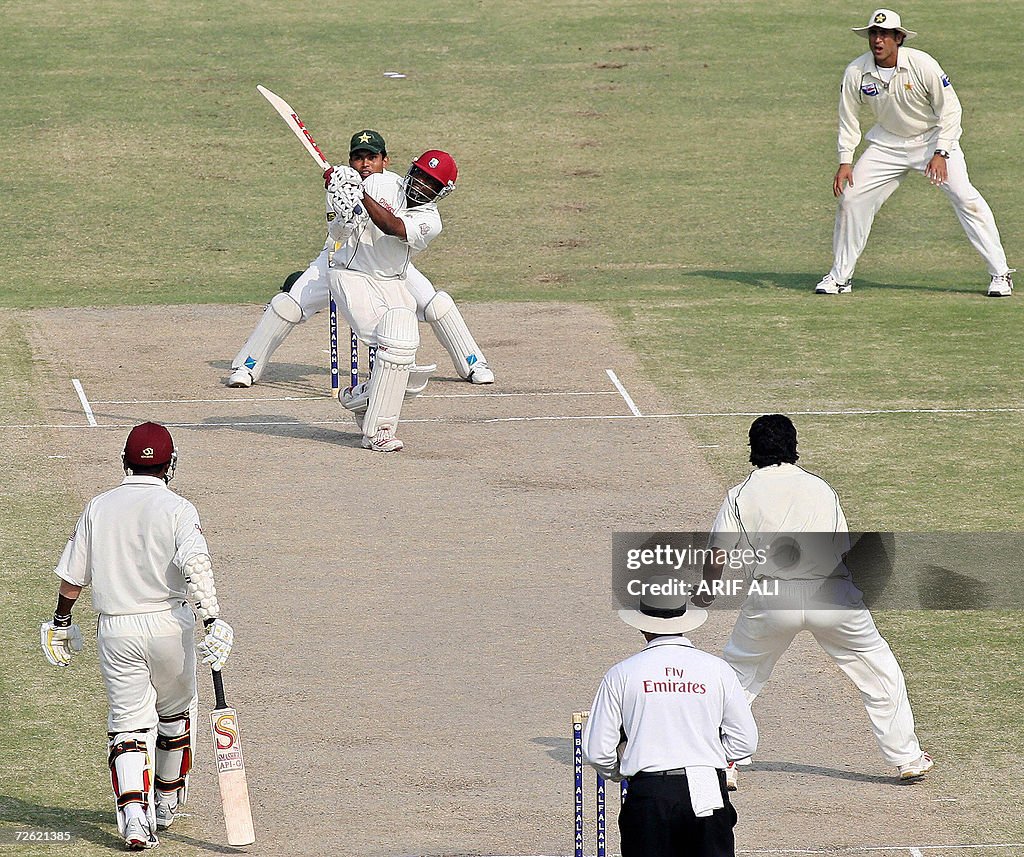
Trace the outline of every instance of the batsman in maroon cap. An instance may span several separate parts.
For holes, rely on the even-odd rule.
[[[231,650],[234,631],[220,617],[209,551],[195,506],[169,489],[178,456],[170,434],[164,426],[150,422],[136,426],[128,436],[122,457],[126,477],[118,486],[93,498],[86,506],[55,570],[61,581],[53,620],[41,624],[41,647],[51,665],[66,668],[83,644],[81,629],[72,622],[72,607],[86,585],[91,587],[93,609],[99,614],[97,629],[98,658],[108,697],[108,759],[116,806],[118,829],[129,851],[158,845],[156,829],[170,827],[179,804],[185,801],[193,755],[197,709],[196,649],[211,668],[219,671]],[[195,646],[195,616],[204,621],[205,637]]]

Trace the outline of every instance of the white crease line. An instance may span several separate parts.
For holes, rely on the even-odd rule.
[[[923,853],[920,849],[911,847],[909,850],[910,857],[924,857]]]
[[[237,404],[276,402],[314,401],[331,400],[335,398],[333,392],[321,395],[304,396],[266,397],[262,398],[250,397],[239,397],[208,399],[127,400],[96,400],[93,404],[116,405],[126,405],[230,403]],[[543,392],[502,392],[480,393],[438,394],[422,394],[416,398],[422,399],[485,398],[520,397],[571,396],[613,396],[618,394],[613,391],[545,391]]]
[[[624,400],[634,417],[642,417],[643,415],[612,369],[606,369],[606,373]]]
[[[455,425],[475,425],[495,423],[578,421],[608,421],[724,417],[759,417],[763,412],[744,413],[684,413],[662,414],[615,414],[566,416],[550,415],[515,417],[469,418],[448,417],[403,419],[402,423],[439,423]],[[292,420],[267,421],[263,420],[203,422],[177,422],[163,421],[166,426],[182,428],[304,426],[348,424],[350,419],[307,420],[296,418]],[[1012,408],[938,411],[932,410],[920,411],[912,410],[867,412],[863,411],[819,412],[786,411],[792,415],[821,415],[825,416],[893,414],[938,414],[1023,412],[1024,409]],[[10,430],[77,429],[86,427],[79,424],[0,424],[0,430]],[[105,424],[100,428],[132,428],[134,423],[119,424]]]
[[[630,415],[624,414],[563,416],[551,415],[516,417],[470,418],[458,418],[448,417],[403,419],[402,423],[440,423],[456,425],[471,425],[510,422],[589,421],[609,421],[711,417],[759,417],[763,412],[743,413],[683,413]],[[165,426],[182,428],[302,426],[348,424],[350,419],[307,420],[297,419],[291,420],[264,421],[174,422],[164,421]],[[858,411],[812,412],[786,411],[792,415],[821,415],[825,416],[895,414],[938,414],[1023,412],[1024,408],[998,408],[994,409],[926,410],[874,411]],[[86,427],[79,424],[0,424],[0,430],[80,429]],[[134,423],[99,425],[93,420],[91,426],[105,428],[132,428]]]
[[[95,427],[98,425],[95,419],[91,406],[85,394],[84,389],[79,379],[75,378],[72,382],[75,388],[90,426]]]

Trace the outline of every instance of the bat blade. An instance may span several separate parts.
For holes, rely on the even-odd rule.
[[[212,735],[228,843],[234,846],[248,845],[255,842],[255,837],[237,714],[234,708],[229,707],[224,703],[223,690],[219,672],[214,672],[214,679],[217,692],[217,707],[210,714]]]
[[[291,106],[283,99],[262,85],[258,85],[257,89],[267,100],[284,120],[322,170],[326,170],[330,165],[326,158]]]

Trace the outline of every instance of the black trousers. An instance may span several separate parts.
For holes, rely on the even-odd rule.
[[[663,776],[639,775],[630,779],[628,794],[619,816],[622,857],[735,857],[734,828],[737,817],[725,787],[724,772],[720,771],[718,776],[725,806],[708,817],[698,818],[693,813],[686,777],[678,775]]]

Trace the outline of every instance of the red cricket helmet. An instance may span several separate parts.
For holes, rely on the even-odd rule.
[[[410,203],[415,206],[436,202],[454,190],[458,173],[457,165],[451,155],[441,150],[428,150],[413,161],[403,182],[403,188]]]
[[[170,434],[165,426],[152,422],[146,422],[133,428],[127,438],[122,457],[126,473],[135,468],[159,467],[165,464],[171,464],[167,476],[168,481],[172,476],[177,457],[177,452]]]

